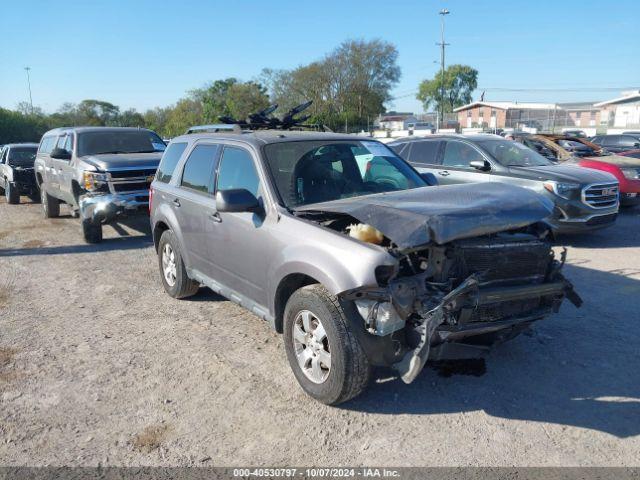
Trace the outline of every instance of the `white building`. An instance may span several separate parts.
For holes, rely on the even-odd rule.
[[[593,105],[601,109],[601,122],[615,128],[623,129],[630,128],[636,128],[640,127],[640,90],[632,91],[622,92],[622,96],[614,99],[600,102]]]

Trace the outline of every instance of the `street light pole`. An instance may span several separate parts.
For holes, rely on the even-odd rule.
[[[30,81],[30,73],[31,67],[28,66],[23,68],[26,71],[28,83],[28,87],[30,104],[31,113],[33,116],[33,105],[31,88]]]
[[[444,36],[444,17],[451,12],[445,8],[440,11],[438,15],[441,15],[441,42],[437,45],[441,45],[441,83],[440,100],[439,104],[440,108],[437,117],[437,130],[440,130],[440,126],[441,116],[443,122],[444,110],[443,104],[444,98],[444,81],[445,59],[445,46],[450,45],[445,43]]]

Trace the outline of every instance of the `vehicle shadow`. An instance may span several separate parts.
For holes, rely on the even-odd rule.
[[[183,298],[182,301],[187,302],[222,302],[229,301],[227,298],[220,295],[209,288],[202,286],[197,292],[196,294],[190,297]]]
[[[598,430],[619,437],[627,437],[640,434],[640,383],[637,376],[640,371],[640,326],[638,322],[640,307],[640,280],[623,275],[567,265],[564,270],[586,302],[580,310],[567,303],[558,314],[535,325],[529,335],[523,335],[494,349],[486,359],[486,373],[480,368],[457,375],[455,370],[439,371],[428,365],[413,384],[406,385],[388,370],[378,370],[376,379],[364,394],[340,407],[347,409],[374,413],[427,415],[481,410],[491,416],[510,419],[546,422]]]
[[[119,250],[131,250],[148,248],[154,244],[150,235],[134,236],[104,239],[100,244],[82,244],[74,245],[29,247],[0,249],[0,257],[12,257],[42,255],[79,254],[88,253],[105,252]]]

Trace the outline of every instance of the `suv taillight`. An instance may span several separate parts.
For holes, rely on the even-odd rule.
[[[149,213],[151,213],[152,206],[153,196],[154,191],[152,185],[149,190],[149,202],[148,206],[149,210]]]

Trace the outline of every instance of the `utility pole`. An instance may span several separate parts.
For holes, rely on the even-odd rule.
[[[439,103],[440,107],[440,111],[437,116],[437,130],[441,129],[440,128],[441,116],[443,122],[444,112],[444,108],[443,104],[444,100],[444,82],[445,60],[445,47],[450,44],[445,43],[444,36],[444,21],[445,15],[447,15],[451,12],[445,8],[438,13],[441,15],[441,42],[436,45],[441,45],[441,84],[440,101]]]
[[[33,105],[31,88],[30,81],[30,73],[31,67],[28,66],[23,68],[26,72],[28,83],[28,87],[30,104],[31,114],[33,115],[34,110],[33,109]]]

